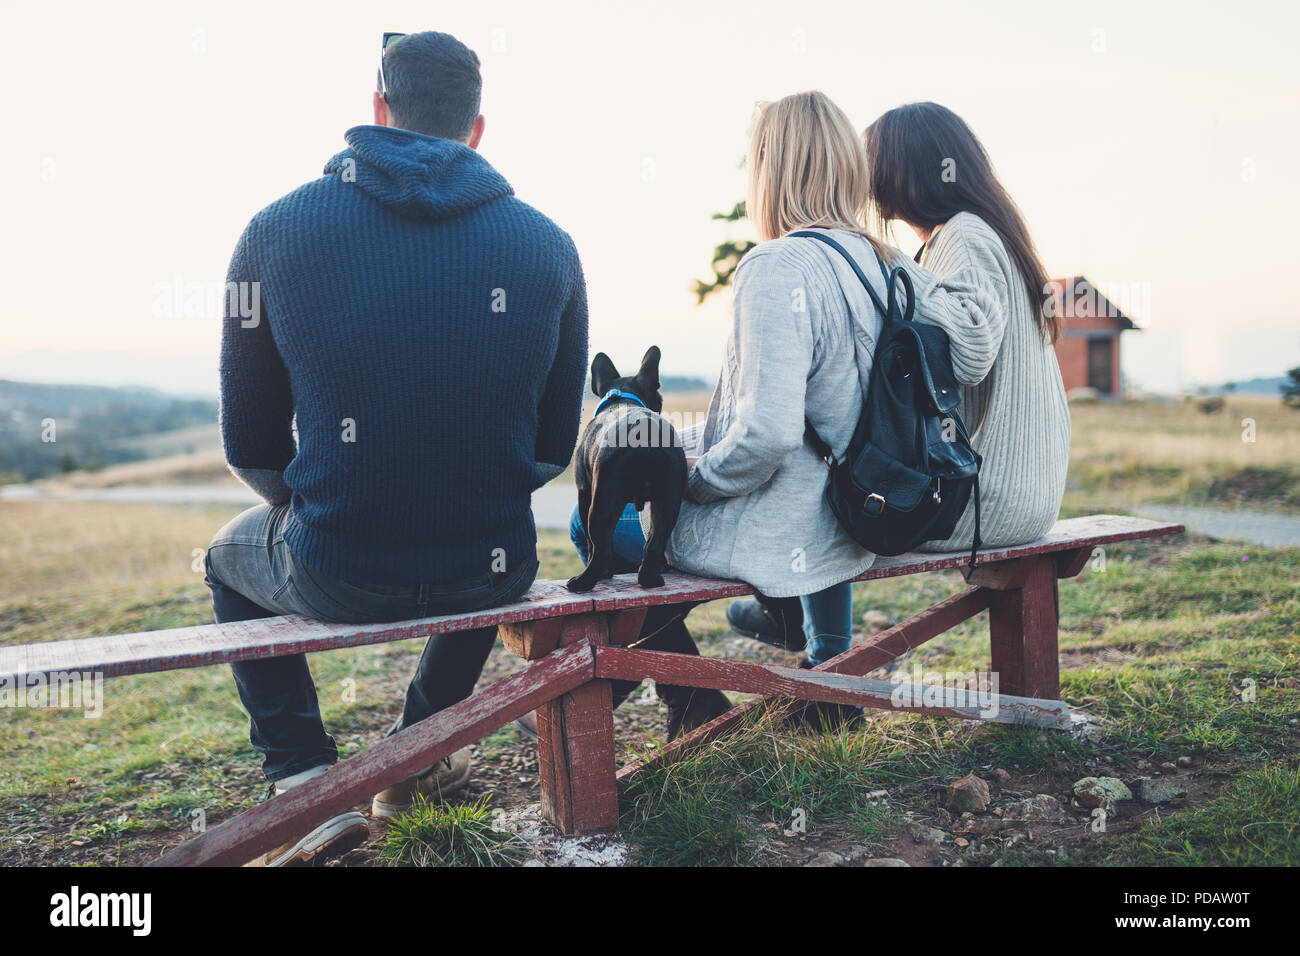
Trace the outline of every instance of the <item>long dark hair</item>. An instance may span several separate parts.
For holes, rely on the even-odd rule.
[[[863,134],[868,159],[871,200],[878,233],[884,233],[890,220],[902,220],[929,230],[942,224],[959,212],[970,212],[985,221],[1000,237],[1027,286],[1031,303],[1038,303],[1036,320],[1045,338],[1055,343],[1059,333],[1059,319],[1050,280],[1031,239],[1020,210],[998,180],[987,153],[968,125],[952,111],[931,101],[904,105],[882,114]]]

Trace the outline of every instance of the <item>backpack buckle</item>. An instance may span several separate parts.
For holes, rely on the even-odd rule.
[[[886,505],[886,501],[884,497],[876,493],[872,493],[867,496],[863,506],[863,510],[873,517],[879,517],[883,512]],[[874,504],[875,510],[872,509]]]

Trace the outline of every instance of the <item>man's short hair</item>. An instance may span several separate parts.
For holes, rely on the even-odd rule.
[[[427,31],[405,36],[393,43],[383,55],[383,73],[387,88],[387,100],[393,125],[417,133],[461,141],[467,140],[479,115],[481,96],[480,60],[475,53],[450,34]]]

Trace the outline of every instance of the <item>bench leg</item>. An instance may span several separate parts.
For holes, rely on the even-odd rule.
[[[591,833],[618,827],[618,800],[611,686],[608,680],[593,680],[543,705],[538,712],[538,751],[542,814],[566,835]],[[601,615],[591,614],[568,618],[560,643],[564,646],[582,641],[604,645],[608,640],[607,623]]]
[[[1055,561],[1051,555],[1021,559],[1025,565],[1022,585],[1014,589],[989,591],[989,614],[993,671],[998,675],[1000,693],[1054,700],[1059,699],[1057,572]]]

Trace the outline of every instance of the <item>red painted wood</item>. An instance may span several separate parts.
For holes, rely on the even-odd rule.
[[[594,652],[584,644],[563,649],[461,702],[377,744],[332,768],[326,773],[250,809],[176,848],[155,864],[165,866],[238,865],[291,839],[301,837],[315,826],[482,737],[498,727],[538,707],[558,696],[590,682],[594,674]]]
[[[1057,698],[1059,694],[1058,620],[1056,563],[1051,555],[1026,560],[1029,567],[1023,587],[1017,590],[988,592],[992,670],[998,674],[1000,688],[1011,694],[1032,697]]]
[[[0,676],[72,671],[97,671],[108,677],[203,666],[243,660],[283,656],[410,639],[492,625],[564,616],[591,610],[591,597],[574,595],[556,581],[539,581],[517,603],[476,612],[437,616],[415,621],[359,625],[321,622],[299,617],[281,617],[0,648]]]
[[[585,832],[617,826],[613,725],[608,679],[595,677],[596,646],[604,645],[612,630],[620,640],[639,625],[633,611],[653,605],[715,599],[753,593],[744,583],[672,574],[663,589],[641,590],[631,575],[604,582],[588,595],[573,595],[559,581],[539,581],[519,603],[474,613],[371,625],[332,624],[290,617],[0,648],[0,676],[90,670],[109,677],[335,649],[536,620],[567,618],[557,651],[518,674],[339,765],[321,777],[240,815],[177,849],[160,862],[168,864],[237,864],[273,847],[533,709],[541,707],[543,793],[550,817],[567,832]],[[817,669],[824,674],[863,674],[978,612],[987,602],[993,607],[993,658],[1005,691],[1018,696],[1048,698],[1057,696],[1055,572],[1072,568],[1098,544],[1182,532],[1183,526],[1120,516],[1099,515],[1061,521],[1038,543],[981,551],[982,560],[993,562],[1043,555],[1019,591],[996,592],[977,589],[950,598]],[[966,553],[883,557],[857,581],[965,566]],[[658,759],[667,759],[731,730],[757,702],[753,701],[667,746]],[[804,672],[788,679],[784,693],[839,686]],[[868,694],[865,684],[848,690]],[[618,776],[629,779],[635,767]]]
[[[543,705],[538,711],[538,756],[542,814],[564,834],[585,834],[618,827],[618,790],[615,776],[616,760],[611,688],[608,680],[594,679]],[[604,615],[589,614],[567,619],[561,645],[592,648],[608,642],[608,624]]]
[[[1087,564],[1095,550],[1094,546],[1089,546],[1070,551],[1063,551],[1056,554],[1057,574],[1058,578],[1065,579],[1077,576]]]
[[[984,549],[978,552],[980,563],[998,562],[1121,541],[1181,533],[1185,526],[1129,516],[1093,515],[1058,521],[1045,537],[1024,545]],[[665,575],[665,587],[649,590],[638,588],[634,574],[619,575],[598,584],[591,593],[598,611],[689,601],[702,601],[753,594],[753,589],[740,582],[671,573]],[[864,581],[931,571],[966,567],[969,562],[969,551],[942,553],[912,553],[896,556],[879,556],[871,568],[853,580]]]
[[[977,588],[970,588],[940,602],[920,614],[870,637],[817,668],[834,673],[862,675],[887,664],[904,653],[928,641],[981,612],[988,606],[987,592]]]
[[[876,635],[820,666],[815,670],[859,676],[885,664],[906,651],[922,644],[985,609],[988,599],[980,589],[971,587]],[[667,762],[709,743],[735,729],[755,710],[772,705],[769,700],[756,699],[737,706],[731,711],[668,744],[648,762],[631,764],[618,771],[619,787],[625,787],[646,766]]]
[[[990,716],[984,716],[974,695],[952,692],[952,705],[924,706],[925,688],[906,684],[908,692],[896,698],[897,683],[827,671],[805,670],[775,665],[617,647],[596,648],[596,677],[638,681],[652,678],[657,682],[803,700],[821,701],[895,711],[916,711],[932,715],[1059,728],[1069,725],[1069,709],[1063,702],[999,694],[987,701]]]
[[[751,594],[753,589],[743,583],[668,573],[665,588],[647,590],[637,587],[634,575],[618,576],[585,595],[573,595],[558,581],[538,581],[519,603],[468,614],[446,615],[416,621],[363,625],[333,624],[292,617],[285,617],[0,648],[0,675],[18,675],[67,671],[96,671],[108,677],[225,663],[233,661],[306,653],[415,638],[493,625],[694,600],[700,601]],[[1036,554],[1088,548],[1114,541],[1179,533],[1184,526],[1124,516],[1098,515],[1059,521],[1046,537],[1028,545],[981,551],[982,560],[991,562]],[[964,553],[916,554],[880,558],[858,581],[965,566],[968,556]]]

